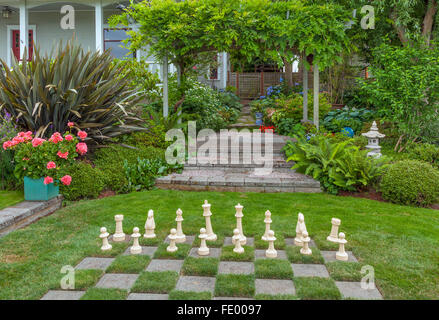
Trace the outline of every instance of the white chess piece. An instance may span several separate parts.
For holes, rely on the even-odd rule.
[[[104,227],[103,226],[100,230],[100,239],[101,237],[103,244],[102,242],[101,250],[104,251],[110,250],[112,249],[112,245],[109,244],[108,239],[109,233],[108,233],[106,228]]]
[[[205,217],[206,227],[207,236],[206,240],[211,241],[215,241],[217,240],[217,236],[218,235],[214,234],[211,223],[211,218],[212,214],[210,209],[211,207],[211,203],[210,205],[206,199],[203,205],[202,204],[203,212],[203,216]]]
[[[141,235],[139,232],[140,231],[138,227],[134,227],[133,229],[133,233],[131,236],[133,239],[133,244],[130,249],[130,253],[133,254],[140,254],[142,251],[142,249],[140,245],[139,244],[139,239]]]
[[[178,247],[176,246],[177,230],[174,228],[170,230],[170,234],[168,237],[170,241],[170,243],[168,247],[167,248],[167,252],[174,252],[178,250]]]
[[[243,210],[243,206],[238,203],[239,204],[235,206],[236,212],[235,216],[237,220],[237,224],[236,228],[238,229],[239,233],[239,237],[241,245],[245,245],[246,243],[246,238],[244,235],[242,225],[242,220],[243,216],[244,216],[242,212]],[[232,239],[232,243],[235,244],[234,239],[233,241],[234,236]]]
[[[182,221],[184,220],[182,216],[183,213],[181,209],[179,208],[176,212],[177,217],[176,217],[175,221],[177,222],[176,237],[176,243],[182,243],[186,241],[186,237],[183,232],[182,227]]]
[[[345,251],[345,245],[347,242],[347,240],[345,240],[345,234],[342,232],[340,232],[338,236],[339,249],[337,253],[336,254],[336,259],[342,261],[347,261],[348,259],[348,255]]]
[[[241,245],[241,241],[239,241],[241,238],[240,233],[238,228],[234,229],[234,235],[232,238],[233,243],[234,241],[235,247],[233,250],[235,253],[241,254],[244,253],[244,249]]]
[[[121,242],[125,240],[125,235],[123,231],[122,220],[123,222],[124,216],[122,215],[115,215],[116,227],[115,233],[114,234],[112,238],[114,242]]]
[[[199,237],[201,241],[200,247],[199,247],[198,251],[198,255],[203,256],[209,255],[209,249],[207,246],[206,241],[208,236],[205,228],[201,228]]]
[[[268,209],[265,213],[265,217],[264,222],[266,225],[265,232],[263,236],[262,235],[262,240],[267,241],[269,236],[268,234],[270,230],[270,226],[272,222],[271,217],[271,213]]]
[[[151,239],[156,237],[155,231],[155,227],[154,214],[153,210],[149,210],[148,213],[147,219],[145,223],[145,231],[144,238]]]
[[[297,246],[302,246],[303,244],[302,240],[303,238],[303,233],[308,230],[306,230],[305,220],[304,219],[304,215],[301,213],[299,213],[298,216],[298,221],[296,227],[296,236],[294,241]]]
[[[271,258],[276,258],[277,256],[277,252],[274,247],[274,243],[276,240],[275,234],[274,231],[270,230],[269,229],[267,240],[269,242],[269,246],[267,250],[265,252],[266,257]]]
[[[341,224],[341,220],[336,218],[332,218],[331,221],[332,225],[330,234],[327,238],[328,241],[337,243],[339,239],[338,238],[338,232],[340,224]]]
[[[303,246],[300,250],[300,253],[304,255],[310,255],[312,254],[312,250],[309,248],[309,244],[311,240],[309,236],[307,231],[304,231],[302,234],[302,242]]]

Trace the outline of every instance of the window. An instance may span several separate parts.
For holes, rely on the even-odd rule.
[[[129,54],[129,50],[124,47],[125,44],[122,41],[129,38],[129,36],[126,32],[132,29],[122,28],[104,28],[104,50],[111,49],[111,55],[116,58],[121,59],[134,58],[136,57],[135,53]]]

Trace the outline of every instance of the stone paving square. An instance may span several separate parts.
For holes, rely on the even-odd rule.
[[[224,246],[226,246],[233,245],[232,241],[232,237],[225,237],[224,242]],[[245,245],[248,246],[254,246],[254,238],[252,237],[247,237],[247,240]]]
[[[146,271],[152,272],[173,271],[177,272],[179,273],[182,267],[184,260],[175,260],[169,259],[171,260],[161,259],[153,259],[148,266],[147,265]]]
[[[50,290],[40,299],[43,300],[79,300],[85,293],[85,291],[77,291],[57,290]]]
[[[255,290],[256,288],[255,294],[281,295],[285,295],[287,294],[292,295],[296,294],[295,286],[292,280],[284,280],[264,279],[255,279]]]
[[[178,281],[175,290],[180,291],[203,292],[207,291],[213,293],[214,291],[216,278],[210,277],[187,276],[181,276]]]
[[[321,255],[323,256],[325,262],[328,262],[341,261],[336,259],[336,252],[338,251],[321,251]],[[351,251],[346,251],[346,252],[348,255],[348,260],[345,262],[358,262],[358,261]]]
[[[127,290],[131,289],[137,279],[139,275],[140,274],[105,274],[99,281],[96,285],[97,288],[111,288]]]
[[[375,288],[376,289],[361,289],[361,282],[350,282],[334,281],[337,287],[341,293],[344,298],[350,298],[364,300],[369,300],[374,299],[383,300],[382,296],[379,291]]]
[[[219,265],[218,270],[218,274],[252,274],[255,272],[254,263],[252,262],[239,262],[222,261]]]
[[[256,250],[255,251],[255,259],[272,259],[274,258],[267,258],[265,254],[266,250],[258,249]],[[274,259],[280,259],[287,260],[287,255],[285,251],[283,250],[276,250],[277,252],[277,257],[275,258]]]
[[[294,272],[294,277],[316,277],[329,278],[329,274],[325,266],[326,265],[310,264],[292,264],[293,274]]]
[[[285,238],[284,241],[285,239],[285,244],[288,246],[296,246],[294,242],[294,238]],[[312,238],[309,244],[310,247],[317,247],[315,242]]]
[[[158,247],[152,246],[141,246],[142,248],[142,253],[141,251],[140,255],[147,255],[151,257],[153,256]],[[129,246],[123,254],[124,255],[131,255],[130,251],[130,247]]]
[[[130,295],[129,293],[127,300],[168,300],[169,298],[168,294],[161,294],[143,293],[131,293]]]
[[[111,264],[115,259],[113,258],[105,258],[91,257],[87,257],[82,260],[82,261],[74,268],[78,270],[85,269],[93,269],[106,270]]]
[[[189,255],[189,256],[199,258],[219,258],[221,255],[221,248],[209,248],[209,255],[205,256],[202,256],[198,255],[198,247],[193,247],[195,248],[191,248]]]
[[[194,243],[195,236],[190,236],[186,235],[186,241],[181,243],[177,243],[176,245],[178,246],[178,244],[188,244],[192,245],[193,241]],[[170,236],[167,236],[164,242],[167,243],[169,243],[170,242],[169,237]]]

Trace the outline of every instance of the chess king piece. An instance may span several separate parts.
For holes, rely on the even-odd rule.
[[[184,220],[182,216],[183,213],[181,209],[179,208],[176,212],[176,216],[177,214],[175,221],[177,222],[176,237],[176,243],[182,243],[186,241],[186,237],[183,233],[182,226],[182,221]]]
[[[155,227],[154,214],[153,210],[149,210],[148,213],[147,219],[145,225],[145,231],[144,238],[151,239],[156,237],[155,231]]]
[[[302,246],[303,244],[302,240],[304,231],[307,231],[305,223],[304,215],[301,213],[299,213],[298,216],[298,221],[296,227],[296,236],[294,241],[297,246]]]
[[[338,232],[340,224],[341,224],[341,220],[336,218],[332,218],[331,221],[332,225],[330,234],[327,238],[328,241],[337,243],[339,239],[338,238]]]
[[[168,236],[170,241],[170,243],[168,247],[167,248],[167,252],[174,252],[178,250],[178,248],[176,245],[177,234],[177,230],[174,228],[173,227],[170,231],[170,235]]]
[[[210,205],[206,199],[203,205],[202,204],[203,212],[203,216],[205,217],[206,227],[207,236],[206,240],[211,241],[215,241],[217,240],[217,236],[218,235],[214,234],[211,223],[211,218],[212,214],[210,209],[211,207],[211,203]]]
[[[268,234],[270,230],[270,226],[272,222],[271,217],[271,213],[268,209],[265,213],[265,217],[264,222],[266,226],[264,235],[262,236],[262,240],[267,241],[269,236]]]
[[[109,244],[108,239],[109,233],[108,233],[106,228],[104,227],[103,226],[100,230],[100,239],[101,237],[103,244],[102,242],[101,250],[104,251],[110,250],[112,249],[112,245]]]
[[[304,231],[302,234],[302,241],[303,245],[301,249],[300,248],[300,253],[304,255],[310,255],[312,254],[312,250],[309,248],[309,244],[311,240],[309,236],[307,231]]]
[[[266,257],[271,258],[276,258],[277,256],[277,252],[274,247],[274,243],[276,240],[276,239],[274,231],[270,230],[269,229],[267,240],[269,242],[269,246],[265,253]]]
[[[116,227],[116,229],[112,239],[116,242],[121,242],[125,240],[125,233],[124,235],[122,224],[124,217],[123,215],[115,215]]]
[[[232,238],[232,242],[235,244],[235,248],[233,250],[234,252],[239,254],[244,253],[244,249],[241,245],[241,241],[240,240],[241,238],[240,233],[238,228],[235,228],[233,232],[234,234]]]
[[[140,245],[139,244],[139,239],[141,235],[139,232],[140,231],[138,227],[134,227],[133,229],[133,233],[131,236],[133,239],[133,244],[130,249],[130,253],[133,254],[140,254],[142,251],[142,249]]]
[[[241,245],[245,245],[246,243],[246,238],[244,235],[242,227],[242,220],[243,216],[244,216],[242,212],[243,210],[243,206],[238,203],[239,204],[235,206],[236,212],[235,216],[237,220],[237,224],[236,228],[238,229],[239,233],[239,237]],[[233,236],[232,239],[232,243],[235,244],[235,241]]]
[[[198,255],[203,256],[209,255],[209,249],[207,246],[206,241],[208,236],[205,228],[201,228],[199,237],[201,241],[200,247],[199,247],[198,251]]]
[[[336,259],[342,261],[347,261],[348,259],[348,255],[345,251],[345,245],[347,242],[347,240],[345,240],[345,234],[342,232],[340,232],[338,236],[339,249],[337,253],[336,254]]]

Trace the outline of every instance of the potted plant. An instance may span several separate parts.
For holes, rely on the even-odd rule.
[[[46,201],[59,195],[59,183],[66,185],[70,185],[72,178],[68,175],[61,176],[62,168],[71,165],[79,155],[84,155],[87,151],[87,144],[78,140],[84,141],[87,136],[87,132],[78,130],[78,138],[69,131],[62,135],[56,131],[48,140],[42,138],[34,137],[32,132],[20,132],[11,140],[3,143],[3,149],[7,150],[12,148],[15,152],[15,176],[24,181],[24,188],[25,200],[34,201]],[[74,124],[69,122],[69,128],[73,128]]]
[[[265,107],[264,108],[263,100],[256,100],[251,103],[251,110],[255,115],[256,121],[256,125],[260,125],[259,126],[263,124],[263,119]]]

